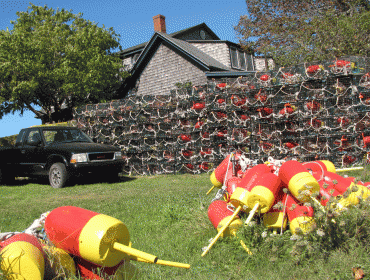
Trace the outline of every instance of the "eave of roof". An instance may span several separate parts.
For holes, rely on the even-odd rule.
[[[144,68],[149,56],[153,55],[154,52],[153,48],[156,48],[160,43],[162,41],[167,43],[181,53],[198,64],[202,67],[207,71],[217,70],[226,71],[231,71],[231,69],[226,66],[185,41],[176,39],[165,33],[156,32],[153,36],[140,55],[137,61],[131,71],[132,76],[139,72]]]
[[[195,29],[203,28],[204,29],[215,39],[213,40],[220,40],[220,39],[205,23],[201,23],[201,24],[188,28],[175,32],[168,34],[166,35],[168,35],[175,38],[190,32],[194,30]],[[145,47],[148,43],[149,42],[145,42],[138,45],[130,47],[119,52],[120,55],[129,55],[140,51],[145,48]]]

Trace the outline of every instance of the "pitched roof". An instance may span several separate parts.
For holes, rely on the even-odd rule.
[[[145,67],[146,63],[154,53],[156,48],[158,47],[161,42],[165,42],[187,57],[194,62],[202,67],[207,71],[218,70],[228,71],[231,70],[230,68],[203,52],[196,47],[185,41],[173,38],[171,35],[165,33],[159,32],[155,32],[151,39],[145,47],[135,64],[131,70],[132,76],[136,72],[140,72]]]
[[[199,28],[206,30],[208,34],[210,34],[214,40],[220,40],[220,39],[205,23],[201,23],[201,24],[188,28],[175,32],[166,35],[176,38],[180,37],[185,34],[194,31],[192,30],[201,29]],[[148,42],[144,42],[135,46],[130,47],[119,52],[121,55],[124,54],[129,54],[134,53],[140,51],[146,46]]]

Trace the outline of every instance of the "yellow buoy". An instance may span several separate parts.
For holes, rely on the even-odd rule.
[[[25,233],[21,233],[13,236],[0,244],[2,249],[0,253],[1,259],[0,267],[3,272],[6,279],[33,280],[43,280],[44,278],[45,262],[44,253],[40,244],[36,237]]]
[[[51,271],[50,272],[46,271],[45,273],[50,273],[51,276],[47,277],[51,279],[52,279],[58,276],[59,276],[63,275],[65,278],[70,277],[76,275],[76,269],[75,264],[72,257],[65,250],[52,246],[45,245],[43,248],[44,250],[47,254],[50,264]]]

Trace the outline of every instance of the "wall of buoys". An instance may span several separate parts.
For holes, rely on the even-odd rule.
[[[262,73],[243,73],[243,77],[209,79],[207,84],[173,90],[167,95],[129,95],[123,99],[101,104],[91,104],[75,109],[74,116],[76,123],[96,141],[112,144],[121,148],[127,162],[124,172],[134,174],[159,174],[212,172],[231,151],[240,149],[249,159],[262,161],[270,156],[276,159],[296,158],[303,162],[314,161],[320,159],[329,161],[340,167],[349,166],[370,160],[370,63],[369,58],[359,57],[347,57],[338,60],[296,65]],[[213,182],[215,187],[220,183],[215,173]]]
[[[112,217],[85,209],[73,206],[62,206],[42,215],[40,219],[36,220],[30,228],[24,231],[36,234],[22,233],[6,233],[0,235],[0,267],[6,279],[43,280],[50,280],[62,277],[67,278],[74,275],[78,276],[82,279],[90,279],[103,280],[110,276],[117,280],[137,279],[140,271],[129,261],[137,261],[152,264],[183,268],[190,268],[189,264],[168,261],[159,259],[158,257],[131,247],[130,236],[127,228],[124,223]],[[39,227],[44,227],[43,235],[33,230]]]
[[[239,163],[233,152],[222,161],[222,166],[229,166],[223,176],[223,185],[217,187],[217,192],[208,209],[208,216],[211,223],[217,230],[217,234],[203,250],[202,256],[206,255],[219,238],[236,234],[244,226],[248,225],[257,213],[267,230],[282,234],[288,228],[293,235],[309,234],[315,227],[315,211],[321,211],[325,213],[327,209],[323,206],[330,206],[330,210],[339,213],[370,198],[370,182],[356,182],[355,178],[340,176],[341,169],[336,169],[334,164],[327,160],[307,162],[300,162],[296,160],[275,160],[271,158],[263,164],[252,165],[247,166],[241,162],[243,158],[239,156]],[[251,255],[253,251],[240,240],[243,248]],[[214,180],[211,174],[210,181],[214,186]],[[247,216],[245,223],[241,220],[243,216]],[[328,200],[334,196],[336,200]],[[346,171],[352,170],[347,167]],[[207,196],[212,192],[208,191]],[[240,166],[245,167],[240,170]]]

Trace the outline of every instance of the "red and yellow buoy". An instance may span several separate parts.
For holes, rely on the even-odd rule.
[[[249,191],[255,186],[255,183],[261,175],[267,173],[271,173],[271,168],[265,164],[259,164],[247,170],[242,177],[242,178],[239,185],[237,186],[246,189]]]
[[[311,232],[313,229],[315,224],[314,217],[314,211],[312,207],[306,206],[301,205],[299,201],[289,194],[287,197],[287,207],[286,209],[289,222],[289,227],[292,233],[295,234],[303,233],[304,234]]]
[[[279,176],[283,182],[283,183],[287,185],[290,191],[295,198],[302,202],[306,202],[312,199],[312,194],[317,193],[318,195],[320,188],[319,184],[317,181],[308,171],[302,164],[295,160],[291,160],[283,163],[280,168],[279,172]]]
[[[208,209],[208,215],[209,219],[213,225],[219,233],[223,228],[225,228],[220,235],[222,237],[229,236],[233,236],[237,237],[236,233],[243,223],[238,216],[233,215],[234,213],[228,207],[227,202],[220,200],[214,200],[210,205]],[[242,240],[240,240],[240,243],[250,256],[252,253]]]
[[[80,277],[85,280],[89,279],[98,280],[110,279],[110,277],[114,277],[115,280],[126,280],[135,279],[138,277],[139,273],[137,268],[131,264],[130,264],[128,260],[123,260],[119,263],[113,267],[103,267],[87,261],[79,257],[75,257],[75,262],[79,272]]]
[[[231,194],[230,200],[230,204],[231,204],[236,208],[234,212],[227,220],[221,229],[219,230],[217,235],[213,238],[211,242],[204,251],[201,256],[202,256],[206,255],[211,248],[216,242],[223,234],[228,228],[238,214],[242,209],[247,210],[247,199],[249,191],[243,188],[241,188],[237,187],[232,195]]]
[[[120,263],[125,257],[132,256],[140,260],[159,264],[167,261],[159,261],[156,256],[137,250],[129,246],[130,238],[127,227],[119,220],[109,216],[88,210],[73,206],[62,206],[51,211],[46,218],[45,223],[45,231],[49,240],[57,247],[65,250],[73,255],[84,259],[97,265],[108,267],[113,267]],[[169,262],[167,265],[190,268],[190,265]]]
[[[1,259],[0,266],[5,275],[6,279],[33,280],[43,280],[44,278],[46,256],[38,239],[31,235],[25,233],[21,233],[13,236],[0,243],[0,251]]]
[[[285,213],[286,213],[286,199],[287,195],[284,193],[282,189],[280,189],[273,204],[273,206],[279,203],[282,204],[282,208],[277,208],[271,207],[270,210],[263,215],[263,223],[265,227],[274,231],[281,230],[285,230],[287,225],[287,217]]]
[[[312,171],[313,172],[321,172],[327,171],[331,172],[336,173],[336,169],[334,165],[331,161],[325,160],[316,160],[318,161],[314,161],[302,163],[305,168]]]
[[[45,279],[54,279],[63,272],[63,276],[66,278],[76,275],[76,267],[72,257],[65,250],[58,248],[54,246],[44,245],[42,242],[43,250],[47,254],[50,265],[45,270]]]

